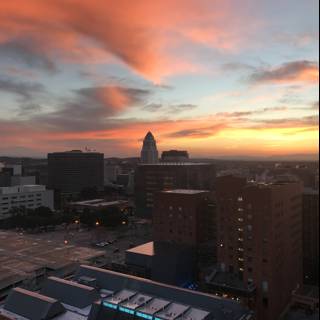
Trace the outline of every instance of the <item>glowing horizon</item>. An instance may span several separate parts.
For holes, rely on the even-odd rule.
[[[197,0],[82,1],[76,0],[37,1],[12,0],[0,2],[0,155],[44,156],[47,152],[89,148],[103,152],[107,156],[138,156],[142,139],[149,130],[154,133],[160,151],[171,149],[187,149],[193,157],[236,156],[275,156],[318,153],[319,139],[319,79],[318,45],[319,3],[315,0],[256,1],[252,0],[237,1]]]

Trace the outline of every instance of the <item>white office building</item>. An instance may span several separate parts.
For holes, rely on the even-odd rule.
[[[52,190],[47,190],[45,186],[39,185],[21,185],[17,186],[5,187],[0,188],[0,219],[3,219],[9,217],[11,208],[15,208],[24,207],[28,209],[34,209],[42,206],[49,207],[52,211],[54,208],[54,199]]]

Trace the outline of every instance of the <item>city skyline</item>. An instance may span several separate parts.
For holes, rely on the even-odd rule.
[[[289,156],[318,154],[319,82],[318,42],[319,4],[314,0],[253,1],[249,0],[238,2],[234,0],[222,1],[193,0],[183,1],[89,1],[58,0],[53,2],[32,0],[27,2],[14,0],[0,2],[0,155],[44,157],[48,152],[90,148],[103,152],[108,156],[138,156],[144,135],[150,130],[155,136],[159,150],[176,149],[189,150],[192,157]]]

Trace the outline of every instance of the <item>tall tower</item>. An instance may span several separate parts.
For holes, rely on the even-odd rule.
[[[156,141],[152,133],[150,132],[149,131],[145,138],[143,143],[143,147],[141,153],[141,162],[144,164],[154,164],[158,163],[159,159],[159,156],[156,144]]]

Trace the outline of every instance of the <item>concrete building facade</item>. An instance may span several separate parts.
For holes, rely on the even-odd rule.
[[[4,187],[0,188],[0,219],[8,218],[10,215],[10,211],[14,208],[18,208],[23,207],[27,209],[34,209],[42,206],[50,208],[52,210],[54,210],[53,190],[47,190],[45,186],[37,185],[21,185],[23,186]]]

